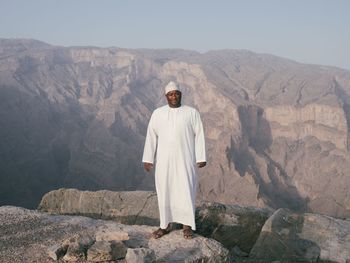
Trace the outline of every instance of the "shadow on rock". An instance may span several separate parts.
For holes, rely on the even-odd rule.
[[[271,262],[275,261],[288,263],[295,262],[337,262],[332,260],[323,261],[320,259],[321,249],[319,245],[314,241],[304,238],[305,234],[303,231],[304,225],[304,215],[293,213],[286,209],[280,209],[274,213],[265,224],[259,237],[250,254],[250,258],[251,262]]]

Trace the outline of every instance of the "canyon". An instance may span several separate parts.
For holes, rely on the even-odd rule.
[[[208,166],[204,169],[199,170],[198,200],[276,209],[281,207],[302,212],[312,212],[339,217],[350,217],[350,168],[349,164],[350,72],[339,68],[304,64],[267,54],[259,54],[244,50],[224,50],[201,53],[192,51],[169,49],[164,50],[53,46],[36,40],[20,39],[0,39],[0,205],[13,205],[33,208],[37,206],[42,196],[51,190],[63,187],[91,190],[107,189],[117,191],[154,190],[154,176],[143,171],[141,160],[147,125],[152,112],[155,108],[165,104],[164,87],[170,80],[178,82],[183,90],[183,103],[196,108],[200,111],[205,131],[207,144]]]

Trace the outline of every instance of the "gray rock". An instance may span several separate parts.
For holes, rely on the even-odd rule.
[[[127,248],[125,244],[123,242],[119,241],[112,241],[111,244],[113,259],[121,259],[125,258],[127,252]]]
[[[220,263],[225,262],[229,262],[229,251],[225,248],[218,242],[212,239],[205,238],[201,236],[195,235],[193,239],[188,240],[184,239],[182,230],[175,230],[159,239],[150,239],[148,244],[149,248],[154,250],[156,255],[156,262],[216,262]]]
[[[107,233],[110,231],[114,233],[112,236],[108,236],[108,239],[114,236],[118,238],[123,238],[128,237],[128,240],[101,240],[97,242],[109,242],[111,246],[113,258],[119,262],[123,262],[127,252],[126,244],[132,245],[136,248],[142,247],[152,249],[155,254],[156,260],[161,262],[175,260],[182,262],[227,262],[228,256],[228,250],[215,240],[209,239],[196,235],[194,239],[190,240],[184,240],[181,229],[174,231],[160,239],[155,240],[150,237],[152,233],[157,227],[134,225],[133,226],[120,224],[112,221],[98,220],[80,216],[52,215],[45,213],[35,212],[25,209],[19,209],[15,207],[0,207],[0,263],[28,262],[50,263],[53,259],[48,257],[48,248],[54,245],[69,245],[68,250],[63,259],[72,262],[86,262],[86,255],[93,244],[95,235],[103,230]]]
[[[39,210],[55,214],[68,214],[89,216],[93,218],[112,219],[124,224],[134,224],[159,225],[159,216],[157,200],[155,192],[145,191],[119,192],[108,191],[106,190],[93,192],[91,191],[82,191],[75,189],[59,189],[50,192],[44,195],[38,207]]]
[[[82,233],[84,234],[76,234],[67,239],[63,241],[63,246],[67,245],[68,246],[73,243],[78,243],[81,247],[85,249],[89,248],[92,244],[94,244],[96,240],[95,239],[93,236],[87,233]]]
[[[127,263],[151,263],[156,262],[156,257],[154,251],[155,250],[144,248],[133,248],[135,249],[129,248],[127,251],[126,258],[125,258]]]
[[[257,261],[267,261],[296,262],[335,262],[344,263],[350,261],[350,221],[337,219],[322,215],[306,213],[302,214],[294,213],[286,209],[279,209],[267,220],[257,241],[250,254],[250,258]]]
[[[197,232],[202,235],[217,240],[230,250],[237,246],[243,251],[249,253],[256,241],[265,222],[272,213],[272,210],[249,207],[242,207],[235,205],[226,205],[215,203],[203,203],[196,211],[196,218]]]
[[[87,254],[87,260],[93,262],[109,261],[114,260],[112,252],[111,243],[107,241],[98,241],[95,243],[88,249]]]
[[[86,259],[87,252],[88,248],[92,246],[94,244],[95,240],[94,238],[87,234],[78,234],[65,240],[62,245],[64,247],[68,247],[67,251],[63,258],[64,260],[72,262],[76,262],[77,261]]]
[[[91,191],[81,191],[74,189],[59,189],[48,193],[43,197],[39,207],[40,210],[52,213],[61,214],[71,214],[113,219],[117,222],[131,224],[145,224],[159,222],[157,198],[155,192],[124,192],[102,191],[93,192]],[[242,207],[235,205],[225,205],[214,203],[208,203],[202,202],[196,209],[196,216],[197,232],[203,236],[212,238],[222,243],[228,249],[238,246],[242,251],[249,252],[253,246],[265,221],[272,214],[272,210],[252,207]],[[102,229],[96,235],[96,240],[127,240],[130,247],[136,247],[135,242],[141,245],[142,239],[133,238],[129,240],[126,233],[122,234],[119,228],[115,231],[106,231]]]
[[[70,243],[67,251],[63,258],[63,260],[70,262],[74,262],[81,261],[86,259],[86,249],[82,245],[77,242],[74,242]]]
[[[132,248],[147,247],[148,245],[149,237],[147,236],[139,235],[136,233],[137,234],[132,234],[128,240],[124,240],[123,242],[128,248]]]

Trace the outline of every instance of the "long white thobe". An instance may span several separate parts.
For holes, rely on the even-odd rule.
[[[194,230],[196,229],[195,222],[195,202],[197,178],[196,177],[196,163],[201,162],[206,162],[205,139],[201,119],[198,111],[192,107],[186,106],[181,106],[177,108],[172,108],[167,105],[154,110],[149,123],[147,133],[142,162],[154,163],[156,154],[155,180],[160,216],[160,227],[164,229],[171,222],[175,222],[190,226]]]

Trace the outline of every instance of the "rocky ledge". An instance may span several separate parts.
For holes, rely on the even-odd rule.
[[[133,262],[229,262],[229,251],[215,240],[196,235],[190,240],[184,240],[181,230],[175,230],[160,239],[151,239],[151,233],[157,228],[149,226],[130,226],[110,221],[100,220],[79,216],[53,215],[11,206],[2,206],[0,210],[0,263],[31,262]]]
[[[197,232],[192,240],[184,239],[181,230],[174,228],[171,233],[157,240],[151,238],[151,233],[158,227],[134,224],[154,223],[157,218],[155,214],[157,203],[153,192],[111,192],[107,191],[89,192],[72,189],[60,189],[45,195],[40,206],[41,211],[35,211],[9,206],[0,207],[0,262],[160,262],[242,262],[246,263],[265,262],[329,262],[346,263],[350,262],[350,220],[309,213],[295,213],[287,209],[279,209],[273,212],[265,209],[224,205],[215,203],[203,203],[197,206],[196,213]],[[93,215],[95,219],[81,215]],[[107,221],[102,219],[107,217],[112,220]],[[64,213],[71,215],[60,215]]]
[[[78,215],[91,217],[99,219],[109,219],[123,224],[134,225],[146,225],[159,226],[159,219],[158,206],[156,193],[151,191],[143,191],[117,192],[104,190],[98,191],[82,191],[75,189],[62,189],[52,191],[44,195],[38,208],[41,211],[53,214]],[[202,202],[197,204],[196,215],[197,233],[203,236],[217,240],[230,250],[239,249],[248,254],[258,237],[265,222],[274,211],[267,209],[252,207],[241,207],[237,205],[225,205],[217,203],[208,203]]]

